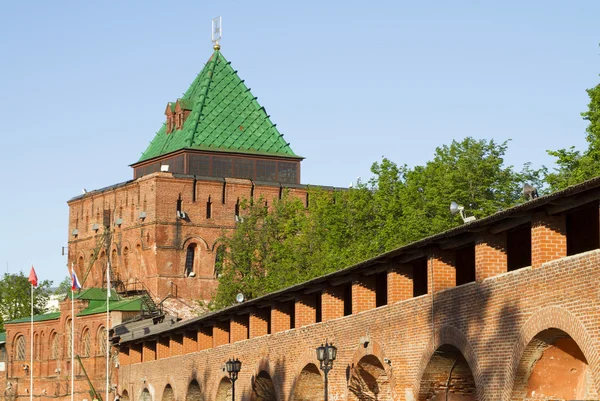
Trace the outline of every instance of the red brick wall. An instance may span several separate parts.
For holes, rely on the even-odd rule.
[[[402,265],[388,270],[388,304],[390,304],[405,300],[413,297],[413,273],[411,265]]]
[[[224,232],[235,228],[235,206],[238,200],[250,199],[253,185],[249,180],[234,179],[197,181],[194,201],[193,178],[175,178],[169,173],[155,173],[141,178],[123,186],[100,193],[90,193],[83,198],[69,202],[69,246],[68,263],[76,268],[79,278],[84,281],[98,237],[102,233],[103,210],[111,210],[111,222],[116,218],[122,218],[122,224],[115,229],[110,255],[115,251],[116,259],[110,261],[114,272],[127,286],[140,279],[158,299],[162,299],[170,293],[185,299],[210,299],[216,288],[217,282],[214,276],[214,265],[218,240]],[[270,202],[279,197],[280,189],[278,184],[268,185],[254,185],[254,199],[262,196]],[[85,282],[86,287],[101,286],[103,281],[101,260],[96,260]],[[194,267],[195,277],[186,277],[184,273],[187,246],[196,243],[196,250]],[[178,219],[176,215],[177,200],[181,197],[183,210],[188,216],[187,220]],[[305,189],[292,188],[289,194],[305,199]],[[210,197],[212,204],[212,215],[207,219],[206,204]],[[100,228],[97,232],[92,230],[92,224],[99,224]],[[144,220],[139,219],[140,212],[147,212]],[[71,234],[75,228],[79,233],[76,237]]]
[[[477,400],[509,399],[515,375],[525,348],[536,334],[550,327],[558,328],[571,335],[588,360],[590,376],[594,381],[589,386],[588,399],[598,399],[600,392],[600,360],[597,349],[600,338],[600,314],[596,313],[598,291],[597,283],[600,279],[600,250],[550,262],[542,269],[519,269],[502,275],[437,293],[433,302],[430,294],[340,318],[339,297],[331,297],[338,306],[337,313],[327,313],[327,294],[323,298],[323,323],[310,324],[296,329],[258,337],[170,359],[121,367],[118,385],[139,394],[142,388],[139,377],[145,377],[156,391],[155,398],[160,399],[166,384],[184,390],[193,378],[197,379],[206,397],[212,400],[223,375],[222,364],[233,354],[244,363],[235,390],[243,400],[251,396],[253,378],[262,370],[272,378],[277,398],[287,400],[294,392],[303,368],[310,364],[317,364],[314,349],[328,338],[338,347],[338,356],[329,375],[329,395],[338,399],[350,399],[347,374],[367,356],[374,355],[376,365],[383,368],[386,379],[380,382],[398,400],[417,399],[423,384],[442,385],[435,378],[435,363],[427,370],[428,365],[442,354],[434,352],[441,346],[450,345],[459,351],[467,363],[457,368],[457,379],[452,382],[453,391],[472,392],[472,383],[466,367],[472,372]],[[171,369],[174,363],[178,368],[176,372]]]
[[[297,299],[295,305],[296,310],[295,311],[295,326],[298,327],[305,326],[316,322],[316,294],[311,294],[309,295],[305,295]]]
[[[256,310],[250,314],[249,322],[250,328],[250,338],[254,338],[268,334],[270,317],[271,313],[270,309],[266,308]]]
[[[169,345],[169,341],[170,341],[169,337],[159,337],[159,339],[157,342],[157,359],[161,359],[170,357],[171,355],[171,351]]]
[[[146,342],[143,344],[142,355],[142,361],[146,362],[147,361],[151,361],[156,359],[157,353],[157,342],[155,341],[148,341],[150,342]]]
[[[507,271],[507,260],[506,237],[506,232],[494,235],[492,234],[487,235],[476,243],[475,248],[476,281],[480,281],[486,278],[501,274]]]
[[[535,215],[533,220],[531,233],[532,237],[532,267],[537,268],[546,262],[558,259],[567,255],[566,226],[566,220],[565,215],[547,216],[543,211]]]
[[[323,321],[329,320],[344,316],[344,286],[338,286],[336,287],[330,287],[326,289],[322,292],[322,317]]]
[[[455,259],[453,251],[437,251],[430,256],[428,260],[428,287],[429,285],[428,293],[436,292],[445,289],[453,287],[456,285],[456,278]]]
[[[372,309],[376,307],[376,275],[371,275],[362,277],[352,283],[352,312],[353,314]]]
[[[213,346],[215,347],[226,344],[230,343],[230,321],[224,321],[223,322],[219,322],[213,326]]]
[[[203,350],[211,348],[213,344],[213,328],[211,327],[203,327],[205,328],[200,328],[198,331],[198,348],[199,350]]]
[[[273,305],[271,309],[271,332],[276,333],[291,329],[291,320],[293,303],[284,303],[282,304]]]
[[[183,353],[185,354],[197,351],[198,349],[198,337],[197,339],[198,334],[197,331],[187,331],[184,333],[183,340]]]
[[[231,320],[231,342],[235,342],[244,340],[248,339],[249,321],[249,315],[243,315],[241,316],[237,316]]]

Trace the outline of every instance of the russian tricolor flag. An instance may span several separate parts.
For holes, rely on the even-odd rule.
[[[81,287],[81,285],[76,274],[75,270],[73,269],[71,273],[71,277],[72,285],[71,287],[72,291],[79,290]]]

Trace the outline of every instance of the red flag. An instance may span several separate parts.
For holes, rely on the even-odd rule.
[[[37,287],[38,283],[38,279],[35,271],[33,265],[32,265],[28,280],[34,287]]]

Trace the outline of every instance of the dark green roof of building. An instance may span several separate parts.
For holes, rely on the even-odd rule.
[[[272,122],[264,109],[259,103],[219,50],[215,50],[205,66],[179,101],[184,108],[191,108],[190,114],[185,121],[182,128],[167,134],[167,128],[165,123],[140,158],[139,162],[184,149],[190,149],[220,151],[298,158]],[[170,102],[169,106],[173,111],[177,102]]]
[[[106,289],[100,288],[95,288],[91,287],[93,288],[88,288],[79,290],[79,291],[74,293],[74,299],[93,301],[105,301],[107,294]],[[110,300],[112,301],[116,301],[120,300],[119,296],[115,291],[111,289]],[[71,298],[72,291],[68,291],[68,297]]]
[[[60,312],[54,312],[52,313],[48,313],[44,314],[36,315],[33,316],[33,321],[36,322],[51,320],[55,320],[60,318]],[[27,323],[31,321],[31,317],[27,316],[29,317],[20,318],[5,322],[5,324]]]
[[[142,305],[141,298],[137,297],[123,300],[110,300],[110,304],[109,307],[110,311],[142,311]],[[102,313],[106,313],[106,301],[93,300],[89,302],[88,307],[80,312],[77,316],[83,316],[97,314]]]

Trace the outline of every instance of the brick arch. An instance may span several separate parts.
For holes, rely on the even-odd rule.
[[[181,249],[186,250],[188,246],[192,243],[201,244],[204,246],[203,250],[211,250],[211,249],[207,241],[203,238],[197,235],[192,236],[188,237],[183,241]]]
[[[228,376],[223,376],[219,382],[214,400],[217,401],[227,401],[231,395],[231,381]]]
[[[177,400],[176,394],[174,389],[172,385],[168,382],[164,387],[161,396],[160,400],[163,401],[173,401]]]
[[[154,401],[155,399],[155,391],[152,385],[148,384],[148,385],[141,388],[140,391],[139,396],[137,399],[140,401]]]
[[[502,394],[502,399],[506,400],[510,399],[519,365],[526,348],[533,339],[540,333],[548,329],[558,329],[569,335],[576,343],[585,357],[592,374],[593,387],[599,392],[598,386],[600,382],[600,370],[598,350],[584,325],[577,317],[567,310],[561,307],[555,306],[549,306],[534,313],[524,324],[514,345],[512,354],[513,358],[507,368],[505,378]]]
[[[252,379],[253,380],[259,376],[263,372],[267,373],[273,385],[277,400],[284,399],[283,394],[281,394],[283,386],[281,382],[280,376],[276,374],[275,367],[271,365],[270,360],[266,357],[262,357],[258,362],[255,367],[254,372]],[[252,384],[250,387],[251,394],[252,392]]]
[[[313,349],[309,349],[303,352],[299,357],[295,359],[295,363],[293,372],[292,381],[290,388],[289,399],[293,400],[294,391],[300,376],[308,364],[315,364],[318,368],[319,362],[316,358],[316,345]]]
[[[291,390],[289,398],[290,401],[322,401],[324,392],[324,378],[317,362],[308,362],[302,369],[299,374],[294,377],[294,381]]]
[[[461,352],[467,363],[473,375],[475,382],[477,400],[485,400],[484,388],[485,387],[478,359],[476,354],[466,336],[456,327],[447,325],[437,329],[435,333],[426,346],[422,354],[413,385],[413,395],[418,396],[420,389],[421,381],[430,360],[437,349],[444,345],[451,345]]]
[[[358,366],[359,362],[366,356],[372,355],[378,359],[380,363],[383,367],[388,378],[391,388],[394,389],[395,387],[395,381],[393,373],[390,365],[383,363],[386,358],[383,348],[379,343],[371,338],[370,337],[366,348],[363,343],[358,345],[354,354],[352,360],[351,366]]]
[[[185,401],[204,401],[204,396],[202,390],[202,386],[200,385],[200,381],[193,376],[187,386],[185,394]]]

